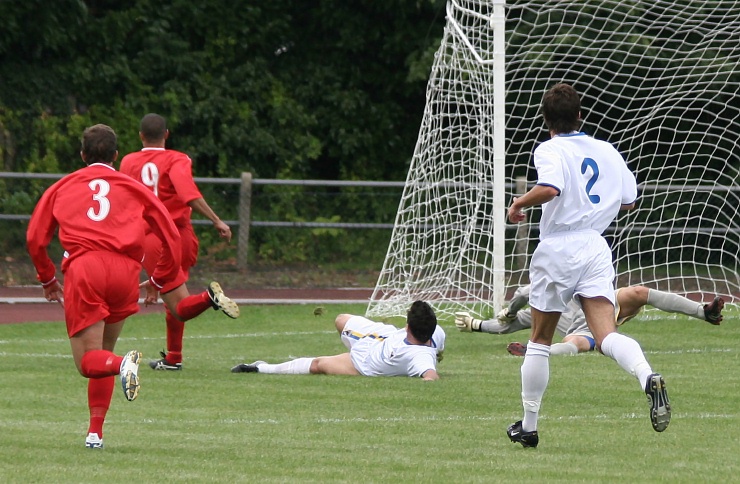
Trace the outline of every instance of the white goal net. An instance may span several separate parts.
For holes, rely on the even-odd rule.
[[[621,151],[638,180],[640,194],[637,210],[623,212],[605,234],[612,246],[618,276],[617,285],[642,284],[707,301],[718,294],[735,303],[739,297],[740,203],[740,1],[541,1],[511,2],[505,9],[505,85],[496,84],[499,65],[491,61],[504,47],[495,45],[495,1],[450,0],[445,32],[431,72],[427,90],[427,103],[386,259],[367,311],[371,317],[402,316],[413,300],[429,300],[443,317],[461,308],[486,318],[498,310],[505,293],[528,281],[527,264],[538,238],[539,209],[530,210],[527,224],[499,227],[511,198],[524,192],[537,178],[530,156],[536,145],[549,137],[539,111],[542,94],[557,81],[571,83],[582,96],[583,132],[610,141]],[[505,99],[504,130],[494,123],[494,99]],[[505,133],[503,149],[494,140]]]

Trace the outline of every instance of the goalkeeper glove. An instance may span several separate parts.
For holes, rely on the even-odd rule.
[[[500,310],[496,317],[500,322],[504,324],[508,324],[515,320],[516,318],[516,313],[509,313],[508,308],[502,308],[504,309]]]
[[[455,312],[455,324],[459,331],[463,332],[480,331],[481,320],[476,319],[472,318],[470,314],[466,312]]]

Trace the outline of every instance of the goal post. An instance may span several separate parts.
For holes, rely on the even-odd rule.
[[[368,316],[380,317],[403,316],[413,300],[425,300],[433,304],[438,313],[462,307],[482,310],[484,305],[500,305],[504,296],[505,158],[504,78],[505,28],[504,1],[454,0],[447,4],[447,21],[441,45],[436,54],[427,88],[427,100],[419,134],[395,222],[385,262],[367,312]]]
[[[640,194],[636,210],[622,212],[605,234],[613,249],[618,286],[642,284],[709,302],[716,294],[735,304],[740,294],[740,80],[740,2],[656,0],[649,2],[607,0],[494,2],[482,0],[452,0],[448,3],[446,27],[427,84],[427,102],[385,261],[366,313],[376,318],[403,316],[413,299],[429,300],[443,319],[459,308],[485,318],[497,313],[506,292],[529,281],[526,263],[537,244],[540,209],[530,209],[527,222],[518,226],[504,223],[506,205],[538,179],[530,158],[537,144],[549,138],[539,108],[543,92],[557,82],[571,83],[582,96],[583,132],[616,145],[637,177]]]

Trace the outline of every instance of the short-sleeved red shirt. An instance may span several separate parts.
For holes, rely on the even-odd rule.
[[[192,172],[192,161],[187,155],[178,151],[161,148],[144,148],[140,151],[128,154],[121,160],[120,171],[144,184],[159,198],[168,210],[176,226],[180,227],[190,224],[191,209],[187,202],[203,197],[193,179]]]

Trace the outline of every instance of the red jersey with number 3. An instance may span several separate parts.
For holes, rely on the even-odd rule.
[[[178,151],[161,148],[144,148],[140,151],[128,154],[122,160],[120,166],[120,172],[128,175],[139,181],[149,188],[162,202],[169,212],[176,226],[182,227],[190,223],[191,209],[187,203],[202,196],[193,179],[192,172],[192,160],[186,155]]]
[[[109,165],[96,163],[69,174],[46,190],[36,206],[30,220],[27,232],[27,247],[41,282],[51,281],[55,274],[55,267],[48,255],[47,248],[58,226],[59,240],[66,253],[62,265],[63,273],[76,257],[89,252],[104,251],[122,254],[141,263],[144,253],[145,230],[152,232],[160,238],[164,248],[162,256],[151,279],[160,283],[168,282],[177,277],[181,261],[181,245],[178,232],[164,206],[152,193],[132,178],[117,171]]]

